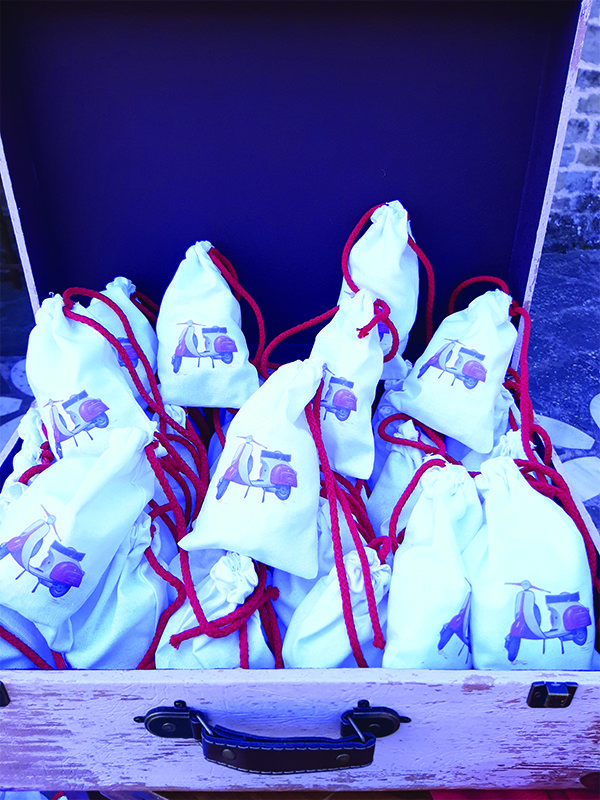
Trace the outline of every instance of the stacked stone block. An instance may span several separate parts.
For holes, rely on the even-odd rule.
[[[595,249],[600,248],[600,0],[595,0],[592,7],[578,72],[571,116],[569,120],[545,242],[545,250],[563,252],[572,248]]]

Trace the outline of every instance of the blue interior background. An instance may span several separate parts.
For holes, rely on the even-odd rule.
[[[159,300],[189,244],[208,238],[234,263],[243,283],[264,309],[269,337],[335,305],[340,283],[340,256],[346,238],[363,212],[376,203],[399,198],[411,214],[414,237],[433,263],[437,280],[436,322],[442,317],[450,292],[461,279],[486,272],[504,277],[517,297],[522,298],[538,225],[579,6],[577,2],[34,2],[5,0],[2,5],[1,131],[40,297],[76,284],[98,289],[118,274],[129,276],[143,292]],[[417,324],[406,356],[418,355],[423,328]],[[245,327],[250,340],[256,337],[250,320]]]

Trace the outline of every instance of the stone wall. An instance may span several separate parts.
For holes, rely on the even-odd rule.
[[[568,126],[545,242],[545,249],[554,252],[564,252],[571,248],[600,249],[600,0],[594,0],[589,20],[578,72],[572,111]]]

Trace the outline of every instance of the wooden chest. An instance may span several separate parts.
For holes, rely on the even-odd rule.
[[[553,190],[590,0],[521,2],[58,2],[3,2],[2,7],[2,173],[33,301],[73,285],[100,289],[117,274],[126,274],[145,294],[160,298],[186,247],[197,238],[211,239],[236,265],[245,284],[263,307],[270,336],[335,305],[340,280],[339,255],[350,229],[367,207],[398,197],[411,213],[414,236],[437,270],[438,321],[451,290],[463,279],[486,272],[504,278],[520,302],[530,302]],[[600,673],[358,670],[87,672],[0,672],[6,695],[0,714],[0,786],[7,789],[151,788],[208,790],[506,788],[594,788],[600,776]],[[340,715],[363,699],[411,718],[395,734],[377,741],[373,765],[357,769],[265,777],[206,762],[194,741],[155,738],[133,719],[181,699],[217,724],[266,736],[338,736]],[[546,708],[527,705],[532,684],[550,684]],[[424,331],[418,323],[406,357],[416,357]],[[286,361],[306,354],[307,340],[288,347]],[[564,698],[569,684],[578,684],[572,699]]]

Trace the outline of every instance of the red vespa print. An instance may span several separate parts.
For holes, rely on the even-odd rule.
[[[258,477],[252,479],[251,475],[254,465],[253,449],[255,445],[262,448],[264,446],[254,440],[252,436],[242,437],[243,442],[236,452],[230,465],[218,482],[216,496],[217,501],[222,498],[230,483],[236,483],[247,487],[244,499],[251,487],[262,489],[263,493],[262,501],[263,503],[267,492],[273,493],[282,501],[287,499],[290,495],[292,487],[297,487],[297,475],[295,471],[290,465],[291,455],[276,451],[270,451],[263,449],[260,454],[260,469]]]
[[[453,375],[452,386],[457,379],[463,382],[464,386],[469,389],[473,389],[479,382],[485,382],[487,373],[482,363],[486,356],[472,349],[465,348],[459,340],[445,340],[449,343],[444,345],[420,368],[418,376],[419,380],[431,366],[440,370],[439,378],[445,372]],[[456,356],[455,362],[450,364],[452,357]]]
[[[449,642],[455,634],[462,643],[462,645],[459,651],[459,656],[465,646],[470,649],[469,627],[471,599],[471,591],[469,591],[462,606],[457,614],[452,617],[449,622],[444,624],[440,631],[440,636],[438,644],[438,650],[441,651]]]
[[[547,590],[533,586],[529,581],[525,580],[518,583],[507,583],[506,585],[521,586],[521,591],[517,593],[515,604],[515,619],[505,640],[508,660],[512,663],[516,659],[522,639],[542,640],[544,654],[546,640],[556,638],[560,639],[562,652],[564,655],[564,641],[571,641],[580,646],[584,645],[587,639],[587,628],[592,623],[589,609],[579,602],[580,598],[579,592],[551,594]],[[550,628],[544,631],[541,627],[541,611],[535,597],[534,590],[546,593],[545,601],[550,613]]]
[[[85,390],[77,394],[72,395],[69,399],[62,402],[50,400],[50,418],[58,457],[62,459],[62,442],[72,438],[77,446],[76,436],[85,431],[92,440],[90,430],[94,428],[105,428],[109,423],[109,419],[106,413],[109,409],[101,399],[89,397]],[[65,416],[68,416],[71,424],[71,428]],[[61,411],[61,407],[65,415]]]
[[[227,328],[222,326],[208,326],[188,320],[184,323],[178,323],[186,326],[179,339],[174,353],[171,360],[174,373],[178,373],[182,363],[183,358],[192,358],[197,359],[199,367],[201,358],[210,358],[213,369],[216,360],[220,360],[225,364],[232,364],[233,356],[237,349],[235,342],[231,337],[227,336]],[[195,328],[200,327],[203,340],[204,350],[199,350],[199,340]]]
[[[352,411],[356,411],[357,405],[357,399],[355,394],[351,390],[355,383],[342,377],[335,377],[327,365],[324,365],[324,375],[326,386],[321,402],[321,407],[324,411],[323,419],[325,419],[328,412],[333,412],[339,421],[344,421],[348,419]]]
[[[38,582],[33,589],[32,594],[41,584],[47,587],[52,597],[58,598],[63,596],[72,588],[80,586],[84,573],[80,565],[85,555],[73,548],[62,545],[55,526],[56,517],[42,507],[47,519],[38,519],[30,525],[19,535],[0,545],[0,561],[9,554],[24,569],[15,579],[19,578],[26,572],[34,576]],[[52,542],[44,559],[36,566],[31,562],[40,550],[44,539],[52,531],[58,540]]]

